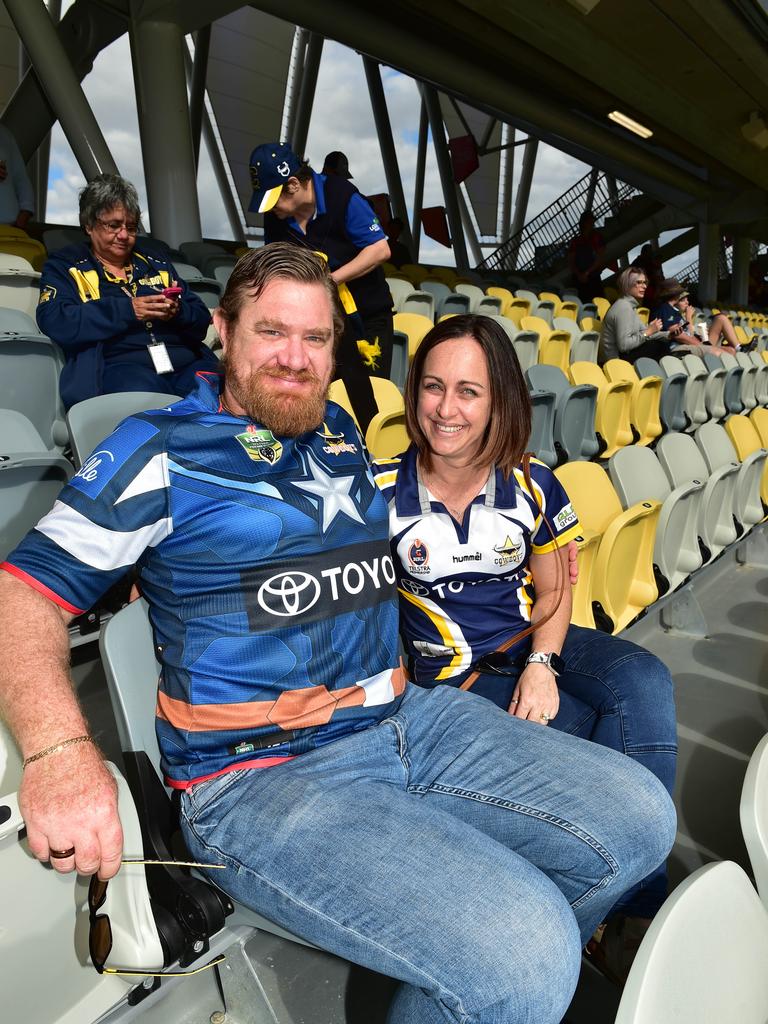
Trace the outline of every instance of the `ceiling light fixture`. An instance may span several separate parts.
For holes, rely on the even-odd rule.
[[[651,137],[653,133],[651,130],[627,116],[619,111],[613,111],[608,114],[608,118],[628,130],[644,139]]]

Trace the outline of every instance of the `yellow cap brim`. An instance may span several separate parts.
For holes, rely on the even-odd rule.
[[[268,212],[273,209],[280,197],[283,186],[279,185],[266,192],[259,206],[258,211],[260,213]]]

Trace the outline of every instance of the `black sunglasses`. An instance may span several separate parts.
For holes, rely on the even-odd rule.
[[[108,880],[100,880],[97,875],[92,875],[88,895],[89,919],[89,950],[91,959],[95,968],[99,974],[145,977],[164,977],[191,976],[221,963],[226,958],[222,953],[204,965],[189,970],[169,971],[146,970],[134,968],[128,969],[113,968],[104,966],[112,948],[112,934],[111,925],[108,915],[98,913],[106,899]],[[224,868],[226,865],[217,865],[201,864],[196,862],[130,859],[125,859],[120,862],[126,864],[140,864],[149,866],[170,865],[185,867],[214,868]]]

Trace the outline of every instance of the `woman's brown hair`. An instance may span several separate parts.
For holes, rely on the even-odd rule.
[[[477,342],[485,354],[490,385],[490,418],[477,458],[484,463],[495,464],[507,478],[519,463],[527,447],[531,429],[531,407],[529,395],[520,365],[510,339],[502,327],[490,317],[472,314],[453,316],[440,322],[427,333],[417,349],[411,364],[405,388],[405,407],[407,432],[418,450],[421,461],[426,469],[430,469],[430,449],[426,438],[418,423],[417,412],[421,381],[427,356],[440,343],[469,337]]]

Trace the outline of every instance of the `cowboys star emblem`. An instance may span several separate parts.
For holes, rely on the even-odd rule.
[[[361,515],[357,505],[351,494],[355,481],[355,475],[333,476],[327,473],[309,454],[307,460],[312,479],[294,482],[295,487],[309,493],[317,500],[322,516],[321,528],[323,533],[327,532],[339,514],[344,514],[353,521],[364,524],[364,520]]]

